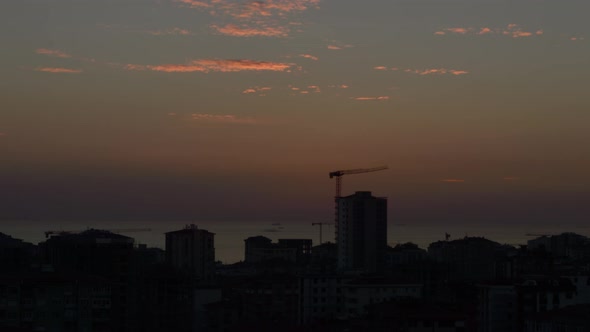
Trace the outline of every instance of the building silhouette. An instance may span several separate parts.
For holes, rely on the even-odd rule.
[[[376,272],[384,266],[385,254],[387,247],[387,199],[374,197],[370,192],[357,192],[353,195],[338,198],[338,221],[336,238],[338,257],[338,269],[343,270],[358,270],[368,272]]]
[[[197,279],[204,282],[208,282],[212,281],[215,273],[215,261],[214,234],[206,230],[199,229],[196,225],[192,224],[187,226],[183,229],[166,233],[166,259],[169,264],[176,268],[190,273]]]
[[[129,237],[103,230],[89,229],[83,232],[75,233],[65,232],[52,236],[40,245],[41,253],[45,263],[57,271],[66,275],[82,274],[104,278],[109,282],[104,286],[106,294],[97,294],[101,296],[111,296],[112,300],[104,305],[104,310],[110,312],[101,314],[105,322],[105,330],[114,331],[128,331],[132,325],[132,316],[130,310],[130,301],[132,294],[132,290],[129,286],[132,275],[131,266],[134,247],[134,239]],[[97,326],[97,322],[92,323]]]

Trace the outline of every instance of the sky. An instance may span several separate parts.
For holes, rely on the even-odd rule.
[[[590,210],[590,96],[588,92],[590,73],[590,2],[583,0],[496,0],[392,0],[386,1],[314,0],[2,0],[0,4],[0,220],[139,220],[330,221],[333,217],[334,180],[327,177],[330,171],[387,165],[389,170],[343,177],[344,195],[361,189],[389,198],[389,222],[414,223],[499,223],[580,224],[588,221]]]

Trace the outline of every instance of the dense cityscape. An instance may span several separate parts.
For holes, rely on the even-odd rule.
[[[435,331],[439,332],[496,331],[531,332],[546,331],[578,332],[590,330],[590,238],[574,233],[540,234],[520,247],[497,243],[484,237],[447,238],[430,244],[426,250],[412,243],[387,246],[387,199],[373,196],[371,192],[357,192],[336,200],[336,243],[329,242],[313,244],[311,239],[284,238],[274,242],[263,235],[244,239],[243,261],[233,264],[223,264],[215,259],[215,233],[192,224],[165,234],[165,250],[135,244],[134,239],[114,231],[93,229],[77,232],[47,232],[47,240],[36,245],[0,233],[0,331],[220,331]]]

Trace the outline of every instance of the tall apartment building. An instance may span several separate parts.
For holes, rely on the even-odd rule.
[[[205,282],[213,280],[214,275],[215,261],[214,234],[206,230],[199,229],[196,225],[192,224],[187,226],[183,229],[166,233],[166,258],[168,263],[177,268],[190,272],[198,279]]]
[[[338,266],[339,270],[353,270],[369,272],[376,272],[382,269],[384,265],[387,246],[387,199],[372,196],[371,192],[357,192],[353,195],[338,198],[338,223],[336,231]]]

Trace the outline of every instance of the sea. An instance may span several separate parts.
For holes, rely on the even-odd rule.
[[[46,240],[45,231],[66,231],[77,232],[92,228],[110,230],[134,238],[136,245],[144,244],[150,247],[165,248],[165,233],[181,229],[191,224],[215,234],[216,259],[226,264],[235,263],[244,260],[244,240],[249,237],[261,235],[276,241],[280,239],[312,239],[314,245],[319,244],[320,226],[312,226],[312,222],[300,221],[279,222],[275,221],[127,221],[99,221],[95,222],[81,221],[26,221],[0,221],[0,232],[22,240],[36,244]],[[438,224],[434,223],[417,225],[408,223],[388,223],[388,244],[392,246],[403,243],[412,242],[425,249],[431,243],[445,239],[447,233],[451,240],[466,237],[483,237],[504,244],[516,246],[524,244],[529,240],[542,235],[554,235],[569,231],[590,237],[590,225],[571,225],[560,223],[549,225],[536,225],[519,222],[499,225],[473,223],[460,225]],[[334,242],[334,225],[322,225],[322,242]]]

